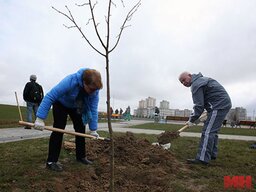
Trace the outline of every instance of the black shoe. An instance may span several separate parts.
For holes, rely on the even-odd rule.
[[[64,170],[63,169],[61,165],[55,162],[47,162],[46,164],[46,168],[51,170],[54,171],[60,172]]]
[[[92,161],[91,161],[86,158],[80,158],[82,159],[77,159],[78,162],[88,165],[92,164]]]
[[[24,127],[24,129],[31,129],[31,127],[26,127],[28,126]]]
[[[196,159],[187,159],[187,163],[190,164],[197,164],[208,165],[208,162],[203,161]]]
[[[216,157],[212,156],[211,155],[211,160],[216,160]]]

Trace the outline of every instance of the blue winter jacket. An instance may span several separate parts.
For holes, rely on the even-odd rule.
[[[215,110],[230,109],[232,105],[231,102],[230,98],[224,87],[215,80],[211,78],[207,77],[205,77],[200,73],[198,74],[192,74],[191,87],[192,96],[194,105],[193,110],[194,108],[194,112],[193,112],[190,117],[190,121],[193,122],[198,119],[205,109],[209,112]]]
[[[83,82],[82,77],[84,70],[88,70],[86,68],[82,68],[84,69],[81,69],[76,73],[67,76],[48,92],[43,99],[38,109],[36,116],[42,119],[46,119],[47,116],[52,104],[58,101],[59,102],[63,105],[68,108],[76,108],[76,99],[80,89],[82,88],[83,90]],[[89,129],[92,131],[97,130],[98,114],[99,91],[100,90],[96,90],[96,91],[89,95],[87,94],[84,95],[84,105],[82,115],[84,124],[88,123],[89,125]]]

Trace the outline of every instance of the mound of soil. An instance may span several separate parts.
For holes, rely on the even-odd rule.
[[[169,151],[164,149],[160,146],[153,146],[147,139],[138,139],[131,133],[127,132],[125,136],[114,137],[115,151],[115,191],[129,192],[133,191],[140,192],[145,192],[170,191],[170,181],[179,170],[182,169],[182,165],[177,161],[173,154]],[[57,184],[56,191],[81,191],[94,192],[109,191],[110,179],[110,142],[95,140],[88,140],[86,143],[87,157],[95,163],[91,166],[86,166],[86,169],[80,171],[82,172],[72,174],[65,180],[61,181],[57,179]],[[74,150],[75,143],[65,142],[64,147],[68,150]]]

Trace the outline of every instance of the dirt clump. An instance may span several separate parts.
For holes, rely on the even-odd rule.
[[[170,131],[166,131],[157,136],[158,142],[158,143],[163,145],[164,144],[171,143],[172,140],[177,138],[180,137],[179,132]]]
[[[182,165],[169,150],[165,150],[160,146],[153,146],[147,139],[138,139],[131,133],[128,132],[122,136],[114,137],[115,163],[115,191],[129,192],[133,191],[144,192],[149,191],[154,192],[171,191],[170,181],[178,171],[182,169]],[[55,184],[55,188],[60,186],[67,191],[77,191],[98,192],[109,191],[110,177],[110,142],[95,140],[88,140],[86,143],[87,154],[88,158],[94,162],[93,165],[85,166],[80,172],[70,173],[65,173],[70,175],[69,176]],[[64,148],[73,151],[75,145],[65,141]]]

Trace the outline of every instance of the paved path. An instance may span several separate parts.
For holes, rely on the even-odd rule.
[[[40,131],[32,129],[25,129],[22,127],[18,127],[16,128],[6,128],[0,129],[0,143],[10,142],[24,140],[28,139],[37,138],[49,137],[51,133],[51,131],[43,130],[45,131]],[[115,123],[112,123],[113,132],[114,131],[119,132],[116,130],[120,130],[120,132],[124,132],[125,131],[121,129],[124,127],[127,127],[133,125],[142,124],[150,121],[133,120],[131,121]],[[98,130],[107,131],[108,131],[108,128],[107,123],[99,123],[98,126]],[[72,125],[67,125],[65,130],[71,131],[75,131],[74,130]]]
[[[0,129],[0,143],[11,142],[23,140],[36,138],[49,137],[51,133],[51,131],[43,130],[45,131],[40,131],[32,129],[25,129],[22,127],[18,127],[20,128],[10,128]],[[150,121],[136,120],[132,120],[127,122],[124,122],[112,123],[112,127],[114,132],[125,132],[129,131],[135,133],[154,134],[158,135],[165,131],[157,130],[143,129],[129,128],[128,129],[129,126],[141,124],[145,123]],[[247,136],[227,135],[219,134],[219,138],[224,139],[240,140],[251,141],[256,141],[256,137],[254,136]],[[184,132],[183,131],[180,135],[183,137],[200,137],[201,135],[200,133]],[[98,126],[98,130],[104,131],[108,131],[107,123],[99,123]],[[68,125],[65,130],[74,131],[73,127],[72,125]]]

